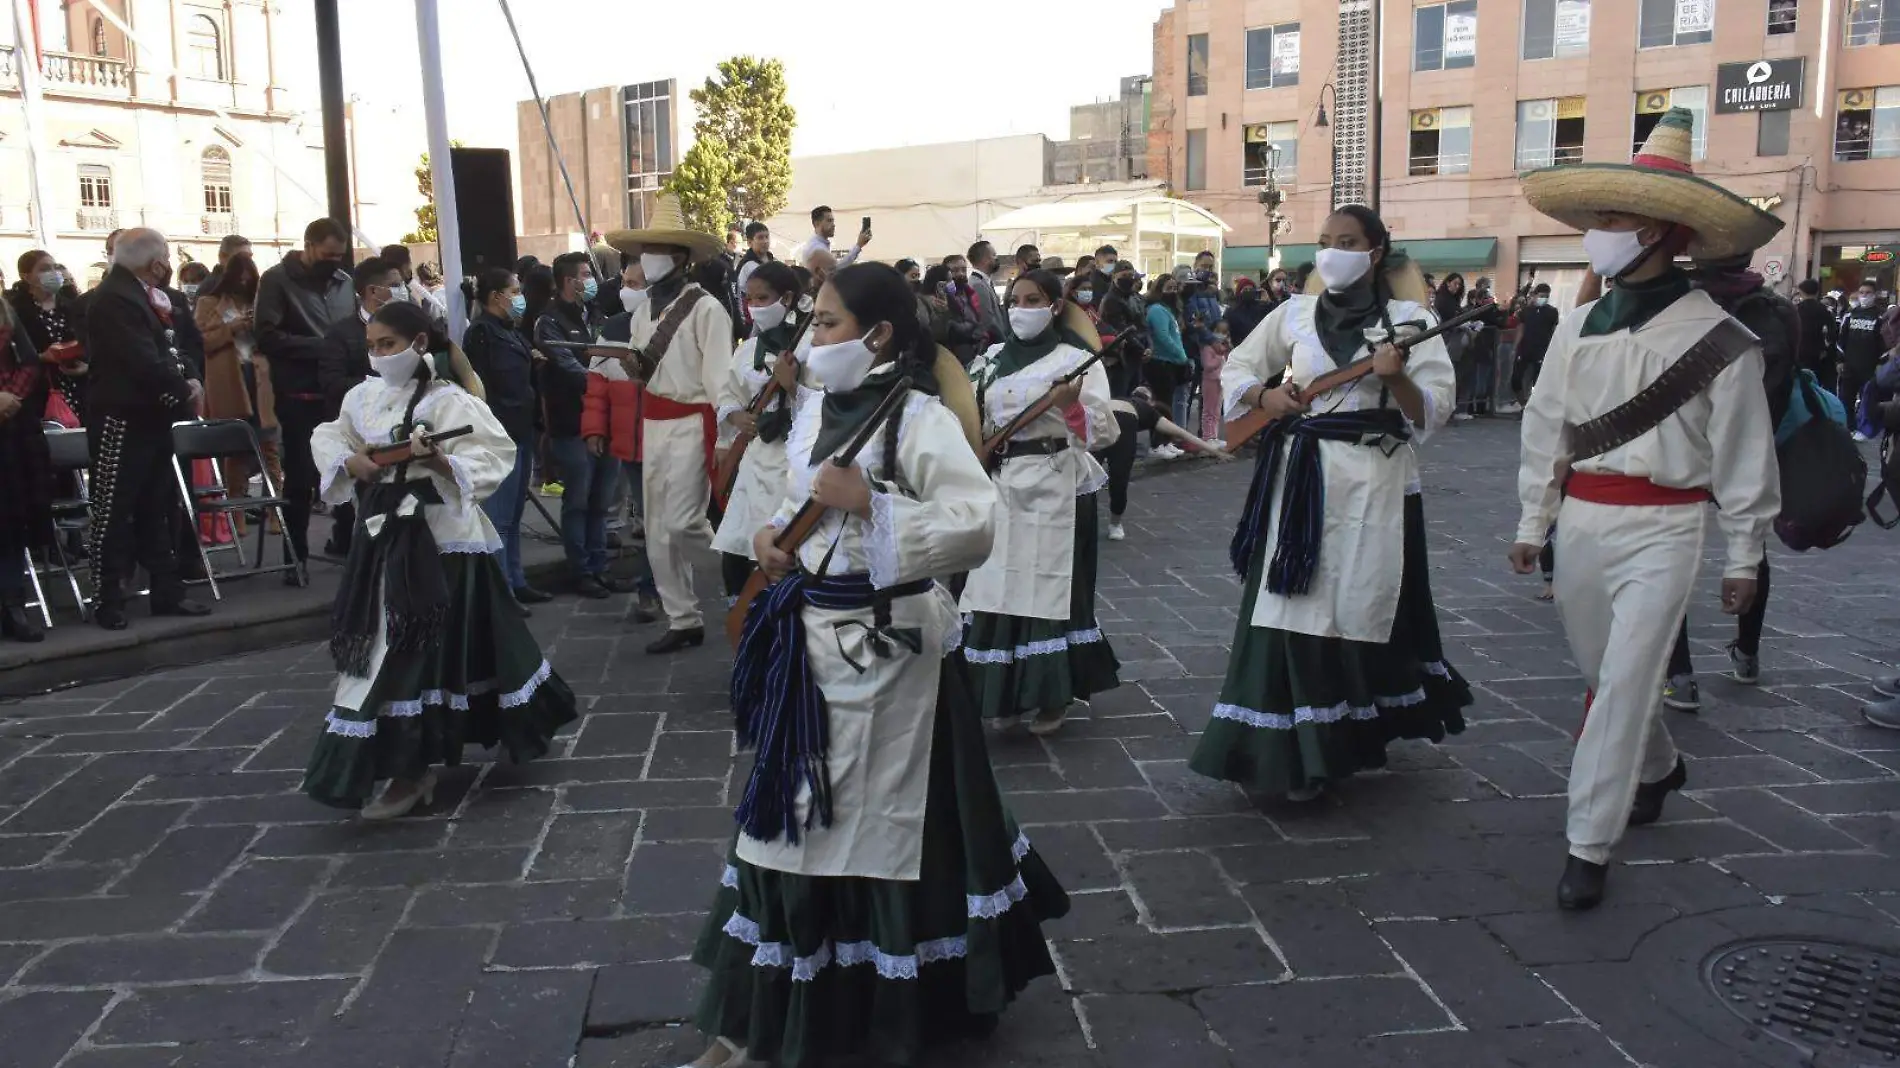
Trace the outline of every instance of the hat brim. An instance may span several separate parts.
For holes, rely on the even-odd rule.
[[[638,256],[646,246],[659,245],[687,248],[692,261],[696,263],[707,259],[724,249],[723,239],[697,231],[673,229],[615,230],[605,235],[604,243],[625,254]]]
[[[1604,213],[1634,214],[1680,224],[1696,233],[1686,252],[1695,259],[1717,259],[1749,253],[1763,246],[1783,228],[1783,221],[1728,190],[1696,176],[1620,164],[1569,164],[1528,172],[1521,179],[1526,200],[1539,212],[1580,231],[1598,227]]]

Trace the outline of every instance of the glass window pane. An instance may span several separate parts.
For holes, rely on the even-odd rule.
[[[1674,0],[1674,44],[1680,45],[1712,42],[1715,11],[1714,0]]]
[[[1206,153],[1207,133],[1205,129],[1188,130],[1186,141],[1185,189],[1190,190],[1202,190],[1206,188]]]
[[[1445,8],[1441,5],[1416,8],[1414,43],[1414,71],[1440,70],[1443,66]]]
[[[1770,35],[1794,34],[1798,27],[1798,0],[1769,0],[1767,30]]]
[[[1516,167],[1521,171],[1550,166],[1554,161],[1554,138],[1556,118],[1556,100],[1519,101],[1517,112],[1517,126]]]
[[[1882,0],[1850,0],[1845,21],[1846,44],[1850,46],[1872,45],[1878,43],[1883,10]]]
[[[1759,111],[1757,156],[1786,156],[1789,151],[1789,136],[1791,111],[1785,110]]]
[[[1525,0],[1523,12],[1522,46],[1521,57],[1526,60],[1549,59],[1555,55],[1556,17],[1557,0]]]
[[[1691,111],[1693,117],[1692,150],[1692,160],[1699,161],[1705,158],[1707,139],[1707,99],[1708,91],[1706,86],[1680,87],[1671,91],[1671,107],[1682,107]]]
[[[1207,34],[1194,34],[1188,36],[1187,59],[1187,95],[1192,96],[1202,96],[1208,93],[1209,38]]]
[[[674,167],[673,148],[671,143],[672,131],[670,108],[670,99],[660,98],[654,104],[655,152],[654,159],[655,169],[661,172],[670,172]]]
[[[1281,184],[1290,184],[1295,181],[1297,172],[1299,125],[1297,121],[1274,123],[1270,131],[1271,143],[1278,152],[1273,158],[1278,162],[1274,180]]]
[[[1468,68],[1474,66],[1477,43],[1477,0],[1456,0],[1446,5],[1444,63],[1445,69]]]
[[[1245,89],[1252,90],[1272,87],[1272,69],[1271,64],[1273,31],[1271,27],[1247,29],[1245,41]]]
[[[1884,87],[1877,90],[1875,96],[1875,106],[1872,114],[1870,155],[1876,158],[1889,158],[1900,157],[1900,87]]]
[[[1297,86],[1299,81],[1301,36],[1299,23],[1290,23],[1273,27],[1272,84],[1276,87]]]
[[[1675,18],[1675,0],[1641,0],[1639,23],[1639,48],[1665,47],[1674,43]]]

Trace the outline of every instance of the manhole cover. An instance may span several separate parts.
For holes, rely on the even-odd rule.
[[[1900,957],[1853,945],[1811,941],[1760,940],[1727,948],[1709,960],[1704,979],[1732,1012],[1761,1031],[1807,1052],[1817,1065],[1851,1065],[1900,1064]]]

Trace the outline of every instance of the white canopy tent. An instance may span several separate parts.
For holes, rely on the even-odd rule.
[[[1035,244],[1045,257],[1059,256],[1069,263],[1105,244],[1115,246],[1122,260],[1132,262],[1146,275],[1190,263],[1203,249],[1215,254],[1217,277],[1226,234],[1232,228],[1204,207],[1172,197],[1158,188],[1106,195],[1082,195],[1021,208],[1007,213],[982,226],[982,233],[1005,258],[1022,244]]]

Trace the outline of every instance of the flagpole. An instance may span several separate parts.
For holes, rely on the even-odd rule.
[[[440,28],[437,0],[415,0],[423,98],[437,226],[438,256],[442,266],[444,287],[448,300],[450,339],[458,340],[467,326],[467,312],[461,285],[465,273],[460,245],[454,181],[446,121],[446,109],[442,75]]]
[[[14,0],[10,6],[16,44],[14,60],[23,102],[23,118],[28,159],[28,184],[33,230],[38,248],[53,251],[52,241],[54,230],[50,223],[41,165],[46,159],[41,133],[40,52],[34,22],[28,9],[29,0]]]

